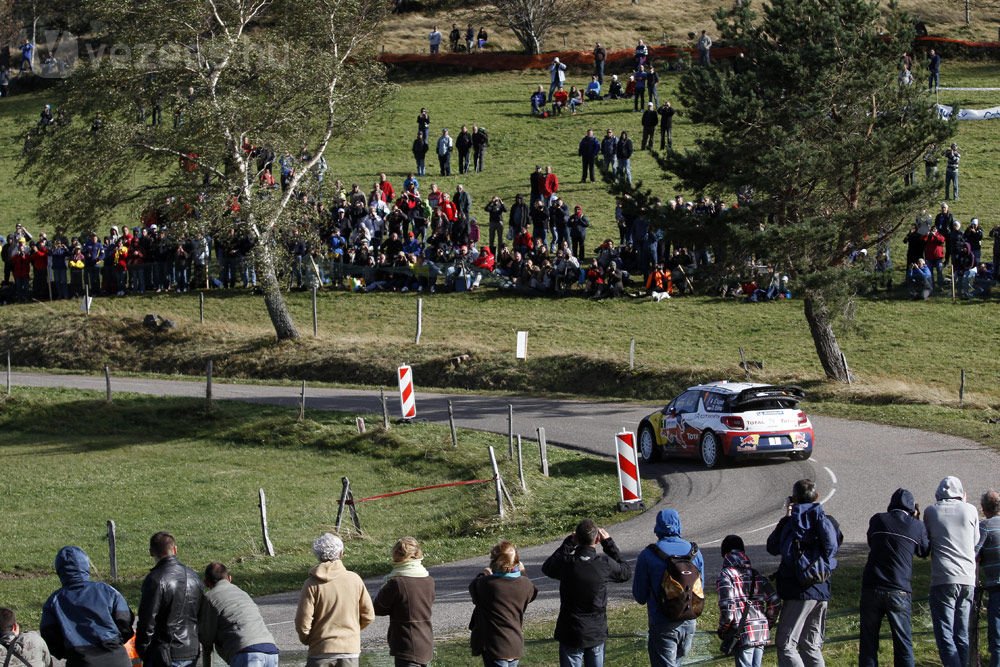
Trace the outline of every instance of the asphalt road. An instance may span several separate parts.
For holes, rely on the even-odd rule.
[[[900,486],[911,489],[922,508],[933,503],[937,484],[944,475],[959,476],[973,502],[986,489],[999,484],[1000,454],[967,440],[920,431],[824,417],[813,417],[817,443],[813,458],[806,462],[768,461],[709,471],[692,462],[667,461],[643,468],[642,477],[657,479],[664,492],[661,499],[647,499],[652,509],[610,529],[612,535],[630,561],[653,539],[654,511],[668,506],[681,513],[684,537],[696,541],[705,549],[708,583],[713,582],[719,565],[718,544],[727,533],[742,534],[756,566],[766,570],[776,563],[761,549],[772,526],[781,515],[783,502],[795,480],[806,477],[816,480],[827,511],[838,519],[845,535],[844,550],[864,554],[868,517],[885,508],[893,491]],[[447,421],[447,401],[452,400],[458,426],[506,434],[508,403],[514,406],[514,432],[533,438],[536,427],[545,427],[548,443],[565,445],[611,457],[614,451],[613,436],[624,427],[634,431],[640,418],[652,411],[652,407],[630,404],[440,394],[418,391],[417,418],[437,422]],[[465,635],[471,609],[466,586],[488,560],[486,556],[432,568],[438,591],[434,614],[435,635],[440,638]],[[350,413],[379,413],[381,409],[377,391],[337,389],[307,389],[307,409],[341,410]],[[283,651],[301,651],[292,626],[297,592],[263,597],[258,602]],[[559,542],[522,550],[522,559],[541,593],[529,610],[530,617],[554,616],[558,608],[558,587],[539,573],[541,564]],[[300,391],[296,387],[214,384],[214,398],[295,405]],[[194,382],[138,379],[113,379],[113,390],[167,396],[204,396],[204,384]],[[13,373],[13,385],[104,390],[104,377]],[[362,633],[366,648],[384,648],[387,622],[381,618]],[[399,416],[398,393],[388,394],[391,417]],[[628,585],[614,587],[613,598],[628,599]],[[366,581],[373,596],[381,584],[380,578]]]

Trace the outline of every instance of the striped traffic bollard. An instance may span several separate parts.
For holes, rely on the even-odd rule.
[[[617,464],[620,492],[620,501],[617,506],[619,511],[644,510],[645,506],[642,499],[637,453],[635,445],[635,436],[633,432],[623,431],[615,436],[615,444],[617,452]]]
[[[412,368],[408,365],[403,365],[398,368],[398,376],[401,405],[402,418],[408,421],[416,417],[415,398],[412,375]]]

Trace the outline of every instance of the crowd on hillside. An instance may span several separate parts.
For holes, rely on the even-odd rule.
[[[210,562],[201,577],[180,562],[174,537],[161,531],[151,536],[149,553],[155,564],[142,583],[137,618],[116,588],[91,580],[91,564],[84,551],[72,545],[60,549],[54,563],[62,586],[43,604],[39,633],[21,628],[12,609],[0,609],[0,660],[25,667],[52,667],[52,657],[64,659],[68,667],[123,667],[140,662],[149,667],[194,667],[200,656],[208,667],[214,651],[232,667],[278,667],[280,650],[255,601],[237,585],[224,563]],[[882,620],[890,624],[895,664],[912,665],[913,558],[931,558],[930,610],[940,661],[948,667],[962,667],[979,662],[970,650],[970,621],[978,629],[977,584],[988,591],[987,622],[991,665],[1000,658],[1000,493],[991,490],[981,495],[982,521],[957,477],[944,477],[923,517],[911,491],[901,488],[892,493],[887,510],[871,516],[867,533],[869,556],[861,578],[859,665],[877,665]],[[697,620],[705,607],[706,559],[697,545],[683,538],[680,513],[668,507],[655,514],[654,542],[640,551],[634,561],[626,560],[609,532],[584,518],[541,565],[541,574],[559,582],[559,610],[554,632],[561,666],[603,667],[607,629],[608,584],[631,582],[632,599],[648,609],[648,660],[652,667],[676,667],[691,653]],[[716,628],[722,653],[733,658],[736,667],[760,667],[765,646],[775,645],[779,667],[824,664],[823,643],[843,535],[838,522],[824,510],[815,482],[806,478],[795,483],[779,520],[766,540],[766,552],[780,559],[776,573],[768,578],[752,566],[742,537],[728,534],[720,544],[721,567],[715,580],[719,612]],[[391,550],[392,567],[373,599],[362,579],[343,565],[345,544],[339,536],[326,532],[311,545],[318,561],[302,587],[293,623],[300,642],[308,647],[307,667],[357,667],[361,652],[361,631],[378,616],[389,617],[387,643],[396,667],[425,667],[434,659],[433,612],[437,588],[415,537],[400,538]],[[491,549],[488,564],[467,585],[474,611],[469,624],[471,653],[487,667],[517,667],[524,653],[524,614],[539,592],[511,542],[502,540]]]

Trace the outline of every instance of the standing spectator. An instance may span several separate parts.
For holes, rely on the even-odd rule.
[[[482,656],[484,667],[517,667],[524,650],[523,628],[524,614],[528,606],[537,596],[538,590],[528,577],[523,575],[524,568],[515,545],[508,541],[502,541],[491,549],[489,565],[470,583],[469,590],[474,606],[470,628],[471,634],[470,643],[472,655]]]
[[[469,23],[465,32],[466,53],[472,53],[475,42],[475,31],[472,24]]]
[[[425,142],[428,141],[429,134],[430,119],[428,110],[425,108],[421,108],[417,118],[418,130],[418,134],[422,136]]]
[[[35,45],[30,40],[25,38],[20,48],[22,56],[20,66],[20,73],[24,73],[26,71],[33,73],[33,61]]]
[[[644,40],[639,39],[634,51],[634,65],[637,70],[641,68],[646,62],[648,58],[649,52],[648,46],[645,44]]]
[[[937,273],[937,283],[939,288],[943,288],[945,284],[943,270],[945,253],[946,239],[936,227],[930,229],[928,233],[924,238],[924,256],[928,269],[933,272],[935,269]]]
[[[436,151],[439,161],[441,176],[451,176],[451,159],[452,149],[454,144],[453,139],[449,136],[448,129],[444,128],[441,135],[437,141]]]
[[[642,131],[641,150],[653,150],[653,140],[656,128],[659,123],[659,117],[653,102],[649,102],[646,109],[643,113],[641,120]]]
[[[492,252],[496,254],[500,248],[504,247],[504,225],[503,216],[507,209],[504,203],[499,196],[494,196],[485,208],[489,215],[489,246]]]
[[[932,47],[929,52],[928,57],[929,85],[928,83],[928,91],[937,93],[940,81],[940,72],[941,58]]]
[[[929,145],[922,158],[925,166],[925,179],[929,181],[936,179],[938,174],[939,154],[937,143]]]
[[[596,76],[599,83],[603,84],[605,64],[607,56],[607,52],[600,42],[596,42],[593,52],[594,64],[594,75]]]
[[[569,218],[568,224],[570,234],[572,254],[582,262],[585,258],[585,245],[589,221],[584,214],[580,205],[574,206],[574,212]]]
[[[561,207],[558,198],[550,208],[541,200],[536,201],[530,212],[530,216],[532,224],[532,230],[531,239],[534,246],[545,246],[548,235],[548,231],[550,227],[550,217],[554,214],[558,216]]]
[[[654,532],[658,541],[641,551],[637,559],[632,587],[632,597],[641,605],[647,605],[648,629],[648,652],[651,667],[676,667],[691,649],[695,631],[695,620],[678,620],[670,617],[660,608],[659,597],[663,578],[667,565],[660,554],[670,557],[692,557],[692,561],[699,571],[702,589],[704,585],[704,559],[696,546],[681,538],[682,526],[679,514],[673,509],[663,509],[657,514]]]
[[[899,665],[914,665],[911,622],[912,602],[912,567],[914,555],[925,559],[929,553],[929,540],[917,506],[910,491],[900,488],[893,493],[886,512],[872,515],[866,537],[870,550],[863,574],[860,607],[859,667],[874,667],[878,665],[879,636],[883,617],[887,617],[893,641],[894,664]]]
[[[551,166],[546,166],[544,178],[542,179],[540,195],[546,205],[549,205],[553,196],[559,191],[559,181]]]
[[[836,523],[826,515],[818,499],[818,493],[814,482],[808,478],[795,483],[783,516],[767,539],[766,549],[769,554],[782,557],[776,576],[777,591],[783,602],[776,639],[779,667],[794,667],[805,664],[821,667],[825,664],[822,653],[828,604],[831,596],[829,576],[837,566],[836,556],[842,536]],[[804,559],[820,567],[818,572],[804,572],[801,563]]]
[[[632,182],[632,175],[630,161],[634,151],[633,144],[626,131],[622,131],[616,145],[617,177],[621,180],[627,182],[630,186]]]
[[[585,136],[580,142],[578,150],[578,154],[581,158],[582,164],[582,170],[581,183],[586,182],[589,173],[590,182],[595,182],[595,162],[597,157],[601,151],[601,146],[596,138],[592,129],[588,129]]]
[[[388,641],[390,655],[394,657],[395,667],[423,667],[430,663],[433,655],[432,608],[435,597],[435,582],[422,564],[423,552],[417,540],[412,537],[404,537],[397,541],[392,551],[392,569],[372,603],[376,615],[389,616]]]
[[[472,133],[473,147],[473,162],[475,173],[481,173],[484,168],[485,151],[489,144],[489,137],[486,128],[474,125]]]
[[[55,560],[55,569],[63,586],[51,595],[43,606],[40,624],[40,634],[54,657],[65,660],[67,667],[130,667],[131,661],[124,645],[133,635],[133,615],[122,595],[107,583],[90,581],[90,560],[83,550],[74,546],[66,546],[59,551]]]
[[[530,219],[530,212],[528,204],[524,202],[523,195],[519,194],[515,196],[515,202],[510,209],[509,224],[510,228],[507,234],[507,238],[512,239],[525,232]]]
[[[230,667],[276,667],[279,663],[279,651],[258,607],[247,593],[232,583],[232,578],[224,563],[212,562],[206,568],[203,580],[205,587],[204,599],[199,612],[198,631],[204,657],[203,667],[211,667],[211,657],[214,649]]]
[[[711,37],[707,35],[706,30],[702,30],[699,38],[696,44],[699,54],[699,61],[701,65],[706,66],[710,65],[711,61],[711,57],[710,53],[713,43]]]
[[[607,128],[605,137],[601,141],[602,166],[602,170],[609,173],[615,172],[616,168],[616,152],[618,140],[611,128]]]
[[[14,610],[6,608],[0,608],[0,660],[9,667],[11,665],[27,667],[52,667],[52,658],[45,642],[37,632],[23,632],[17,621]]]
[[[647,78],[647,74],[644,66],[639,66],[633,75],[634,87],[633,103],[634,111],[639,112],[644,108],[646,99],[645,95]]]
[[[457,53],[459,50],[459,45],[461,38],[461,31],[456,22],[454,23],[449,35],[450,52]]]
[[[945,200],[949,199],[949,190],[953,188],[953,198],[956,202],[959,198],[959,164],[961,156],[956,143],[952,143],[950,147],[944,153],[946,161],[945,188]]]
[[[566,76],[565,72],[567,68],[565,64],[561,63],[559,58],[555,57],[549,67],[550,75],[550,87],[548,93],[548,101],[552,103],[554,91],[562,87],[565,82]]]
[[[0,97],[4,98],[9,97],[10,71],[8,67],[0,67]]]
[[[426,157],[429,147],[423,135],[419,132],[412,145],[412,151],[416,164],[416,174],[422,176],[426,174]]]
[[[440,46],[442,39],[442,34],[435,25],[428,36],[430,52],[433,55],[439,54]]]
[[[993,262],[994,280],[1000,282],[1000,225],[993,228],[990,232],[990,236],[993,240]]]
[[[964,239],[969,245],[974,257],[975,264],[978,265],[981,261],[981,249],[984,233],[980,225],[978,218],[973,218],[970,223],[964,234]]]
[[[455,139],[455,147],[457,148],[459,159],[459,173],[464,174],[469,171],[470,157],[470,153],[473,146],[473,138],[466,125],[462,125],[460,132]]]
[[[980,584],[989,595],[987,610],[988,641],[990,657],[989,667],[1000,667],[1000,493],[994,490],[989,490],[981,497],[981,505],[985,518],[980,524],[980,537],[976,546],[976,555],[981,568]]]
[[[934,634],[943,667],[963,667],[968,664],[969,650],[969,623],[976,576],[975,548],[980,538],[978,514],[975,508],[965,501],[966,497],[961,481],[956,477],[948,476],[941,481],[935,494],[936,502],[925,510],[924,519],[930,541],[931,553],[931,575],[930,606]]]
[[[673,117],[677,113],[668,99],[659,107],[658,112],[660,119],[660,150],[666,149],[672,152],[672,125]]]
[[[646,81],[646,85],[648,93],[648,100],[655,105],[659,104],[657,84],[659,83],[659,77],[654,68],[653,64],[651,63],[647,67]]]
[[[199,656],[198,615],[203,596],[202,584],[196,573],[178,561],[176,541],[171,534],[161,531],[150,537],[149,553],[157,562],[142,583],[135,644],[137,653],[146,667],[192,667]]]
[[[557,249],[565,244],[569,244],[569,229],[570,215],[568,206],[558,197],[548,209],[548,222],[552,231],[552,247]]]
[[[460,217],[468,218],[470,216],[471,206],[471,198],[470,196],[461,183],[456,186],[456,191],[452,199],[452,201]]]
[[[570,534],[541,567],[545,575],[559,581],[560,608],[554,634],[559,643],[560,664],[576,667],[603,667],[605,642],[608,636],[607,613],[607,582],[627,582],[631,577],[631,567],[623,559],[614,541],[606,531],[589,518],[578,523],[574,533]],[[604,552],[598,556],[596,548],[599,544]]]
[[[746,554],[743,540],[738,535],[727,535],[721,543],[722,568],[716,582],[718,596],[719,616],[718,633],[720,637],[733,630],[738,633],[734,655],[736,667],[760,667],[764,648],[769,640],[769,628],[774,625],[781,605],[780,597],[775,593],[768,579],[755,570]]]
[[[310,572],[301,592],[295,619],[295,626],[300,642],[308,646],[307,667],[358,667],[361,647],[360,632],[374,620],[373,603],[362,579],[355,573],[347,570],[341,559],[344,547],[342,539],[330,533],[325,533],[313,542],[312,549],[319,562]]]

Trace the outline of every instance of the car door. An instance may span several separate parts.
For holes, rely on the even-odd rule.
[[[689,442],[691,425],[690,421],[697,409],[699,396],[699,392],[689,390],[680,395],[665,408],[662,430],[662,435],[670,451],[677,453],[686,453],[693,449]]]

